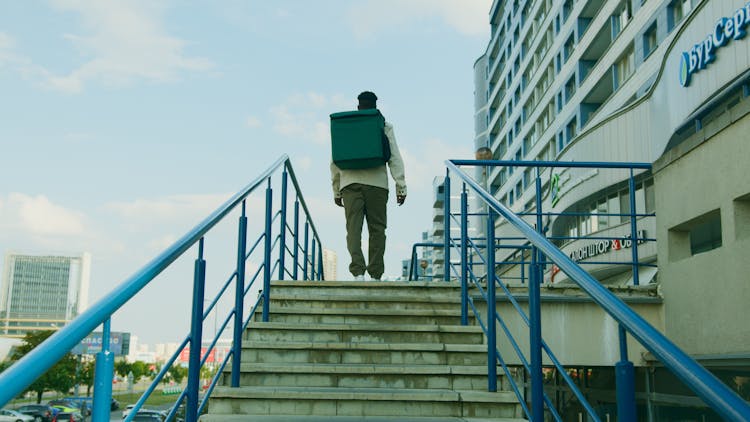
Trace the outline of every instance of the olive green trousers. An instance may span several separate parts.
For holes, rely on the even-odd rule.
[[[386,207],[388,199],[388,190],[380,187],[354,183],[345,187],[341,191],[346,219],[347,239],[347,247],[351,257],[349,269],[353,276],[363,275],[366,269],[372,278],[380,279],[384,271],[384,257],[386,237],[385,232],[387,222]],[[363,222],[366,218],[369,236],[368,264],[366,264],[362,250],[361,242]]]

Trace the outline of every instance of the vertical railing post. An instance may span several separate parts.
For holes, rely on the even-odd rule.
[[[466,189],[466,184],[464,183],[462,188],[461,199],[461,239],[460,237],[461,254],[461,325],[468,326],[468,246],[468,197]]]
[[[269,177],[266,192],[265,228],[264,243],[264,260],[263,295],[262,322],[268,322],[269,318],[270,294],[271,265],[272,231],[271,223],[272,221],[272,194],[271,181]]]
[[[627,347],[627,334],[624,328],[620,324],[619,329],[620,360],[615,366],[617,407],[618,415],[617,420],[624,422],[635,422],[637,417],[635,394],[635,386],[634,367],[633,363],[629,361]]]
[[[101,420],[104,421],[109,420],[111,409],[112,383],[114,368],[114,355],[110,350],[110,325],[111,319],[108,317],[104,322],[102,336],[102,350],[96,356],[94,391],[94,397],[92,413],[93,420],[97,421]]]
[[[311,250],[310,259],[311,263],[310,280],[315,280],[316,278],[316,260],[317,262],[316,255],[316,243],[317,243],[313,232],[313,237],[311,243]]]
[[[409,281],[413,281],[411,280],[418,281],[419,279],[419,274],[417,270],[417,265],[418,261],[417,254],[417,246],[413,244],[412,249],[411,264],[409,272]]]
[[[531,390],[531,411],[533,420],[544,421],[544,406],[542,364],[541,307],[541,286],[542,282],[541,261],[541,252],[535,247],[531,248],[531,267],[529,273],[528,293],[529,297],[530,336]],[[537,166],[535,183],[536,191],[536,230],[542,234],[541,199],[541,180],[539,170]]]
[[[198,395],[200,388],[200,363],[201,357],[203,313],[205,280],[206,262],[203,258],[204,240],[202,237],[199,242],[199,246],[198,257],[195,262],[192,305],[191,326],[189,358],[187,395],[186,416],[186,422],[197,422],[198,418]]]
[[[631,251],[633,264],[633,284],[638,287],[639,283],[639,260],[637,236],[636,200],[635,196],[636,188],[635,181],[632,168],[630,169],[629,188],[630,196],[629,194],[630,208],[631,242]]]
[[[494,215],[494,211],[490,208],[488,213],[487,226],[487,255],[486,259],[487,265],[487,315],[488,359],[487,363],[488,367],[488,391],[493,392],[497,392],[497,375],[496,312],[495,275],[495,255],[494,240],[495,236]]]
[[[281,185],[280,224],[279,272],[278,279],[281,280],[285,279],[285,270],[286,244],[287,222],[287,174],[286,163],[282,175]]]
[[[323,250],[322,242],[319,239],[318,261],[319,259],[319,280],[323,280],[324,279]]]
[[[235,388],[239,387],[241,367],[242,329],[244,322],[243,318],[244,312],[245,266],[246,258],[247,225],[246,208],[246,201],[242,201],[242,214],[239,220],[239,226],[236,271],[237,276],[236,283],[233,330],[231,387]]]
[[[292,277],[294,280],[298,280],[299,256],[299,200],[300,199],[296,198],[294,208],[294,238],[293,261],[293,273]]]
[[[303,280],[308,280],[308,262],[309,252],[308,254],[309,248],[309,221],[306,219],[305,223],[303,251]]]
[[[450,243],[451,239],[450,228],[450,221],[451,217],[450,212],[450,180],[449,173],[447,170],[444,182],[444,277],[444,281],[450,281]]]

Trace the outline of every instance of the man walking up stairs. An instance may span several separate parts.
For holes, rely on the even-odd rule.
[[[209,402],[209,413],[201,417],[201,421],[405,421],[506,421],[521,420],[522,412],[514,394],[508,391],[487,392],[487,348],[482,330],[477,325],[460,326],[460,286],[449,282],[319,282],[277,281],[272,284],[269,322],[263,324],[258,316],[248,327],[243,344],[241,387],[229,388],[230,373],[224,373],[224,386],[216,388]],[[498,387],[507,384],[499,376]]]

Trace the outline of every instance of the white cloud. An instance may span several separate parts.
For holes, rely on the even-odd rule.
[[[66,34],[65,38],[71,42],[88,60],[65,76],[50,75],[46,80],[46,85],[58,90],[74,93],[82,91],[86,82],[98,81],[107,85],[119,85],[140,79],[159,82],[176,80],[182,71],[203,71],[211,69],[213,65],[208,59],[188,56],[183,52],[186,42],[166,33],[160,18],[162,12],[161,3],[141,1],[125,2],[107,2],[75,0],[55,0],[51,3],[60,10],[81,14],[84,28],[89,32],[85,35]]]
[[[6,33],[2,32],[0,32],[0,50],[8,50],[13,48],[15,44],[14,40]]]
[[[369,37],[394,27],[402,27],[430,18],[437,18],[460,33],[469,36],[487,36],[489,29],[489,11],[493,0],[412,0],[408,1],[398,0],[367,0],[353,5],[348,14],[349,22],[355,34],[360,37]]]
[[[6,201],[0,202],[0,226],[5,230],[19,231],[26,232],[32,235],[51,236],[81,236],[85,231],[84,217],[82,213],[51,202],[45,195],[30,196],[20,193],[10,193]]]
[[[118,201],[105,204],[104,208],[113,212],[128,220],[145,219],[152,222],[165,221],[185,218],[195,221],[196,217],[204,217],[208,215],[229,198],[231,194],[191,194],[189,195],[173,195],[161,198],[147,199],[140,198],[130,201]]]
[[[262,123],[258,117],[254,116],[248,116],[246,120],[246,123],[247,127],[252,128],[257,128],[263,125],[262,124]]]
[[[293,95],[281,104],[271,107],[269,112],[274,123],[273,128],[276,132],[290,138],[296,138],[303,141],[311,141],[319,145],[326,145],[329,140],[329,115],[332,110],[353,109],[355,104],[354,100],[347,100],[344,96],[339,94],[330,96],[314,92]]]

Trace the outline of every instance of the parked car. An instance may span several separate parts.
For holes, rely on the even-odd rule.
[[[85,420],[84,416],[78,412],[60,412],[55,418],[52,422],[84,422]]]
[[[139,410],[134,417],[134,421],[162,422],[166,419],[166,415],[162,412],[154,410]]]
[[[118,401],[114,398],[112,398],[111,401],[111,411],[115,411],[115,410],[119,409],[120,405],[119,401]]]
[[[48,401],[48,405],[59,410],[61,414],[62,413],[83,413],[82,410],[83,406],[81,404],[69,402],[69,401],[61,399],[57,399],[55,400]]]
[[[30,422],[34,421],[34,417],[27,415],[21,413],[13,410],[7,409],[0,409],[0,421],[5,422]]]
[[[33,417],[34,422],[49,422],[53,421],[54,417],[60,411],[57,409],[47,405],[37,404],[31,404],[27,405],[21,406],[16,409],[17,412]]]
[[[85,416],[91,415],[93,406],[93,397],[67,397],[63,399],[71,403],[76,404],[82,409],[81,413]]]
[[[132,404],[126,406],[122,413],[122,419],[125,419],[133,408],[135,406]]]

